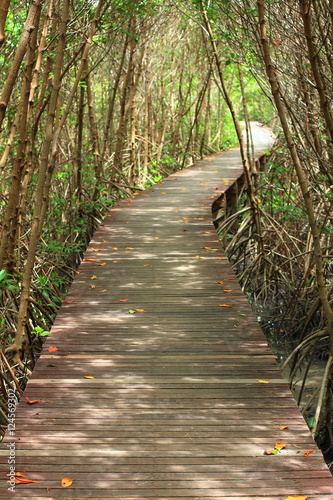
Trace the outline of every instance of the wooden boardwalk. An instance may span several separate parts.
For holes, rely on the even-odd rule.
[[[15,438],[8,435],[0,446],[1,498],[40,499],[165,499],[283,500],[290,495],[300,495],[311,500],[333,500],[333,480],[302,418],[236,279],[219,242],[211,218],[211,202],[242,174],[238,149],[204,160],[114,208],[96,232],[55,323],[17,410]],[[16,444],[16,470],[41,483],[18,484],[14,493],[7,491],[8,444],[14,440]],[[265,149],[269,142],[269,133],[257,128],[258,149]],[[264,456],[264,449],[272,450],[277,441],[287,445],[278,455]],[[61,480],[66,477],[74,480],[70,487],[62,489]],[[40,402],[33,405],[26,404],[26,396]],[[307,457],[302,456],[309,449],[315,450]],[[279,423],[290,428],[279,430]]]

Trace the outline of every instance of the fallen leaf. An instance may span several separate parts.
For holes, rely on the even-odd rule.
[[[307,500],[308,497],[307,496],[291,495],[284,499],[285,500]]]
[[[122,302],[126,302],[129,300],[127,299],[121,299],[118,301]]]
[[[95,289],[95,285],[91,285],[91,289]]]
[[[113,263],[120,263],[120,261],[115,261],[117,260],[113,261]]]
[[[212,248],[210,247],[205,246],[201,247],[202,249],[209,250]]]
[[[182,232],[188,232],[188,230],[184,230],[183,228]]]
[[[141,312],[145,312],[145,310],[143,309],[137,309],[134,311]]]
[[[227,293],[231,293],[233,291],[229,289],[229,290],[224,289],[223,291]]]
[[[113,247],[113,250],[118,250],[118,247]]]
[[[303,455],[305,457],[306,457],[315,450],[310,449],[306,451]]]
[[[21,484],[38,483],[42,483],[42,481],[38,481],[32,480],[29,479],[24,476],[25,477],[15,477],[15,484]]]
[[[285,448],[286,448],[286,445],[285,444],[281,442],[277,442],[276,444],[275,442],[275,446],[274,448],[279,451],[280,451]]]
[[[262,383],[268,384],[270,382],[267,381],[258,379],[257,382]]]
[[[73,483],[73,480],[68,478],[63,478],[61,482],[61,486],[64,488],[70,487]]]
[[[105,266],[106,265],[105,261],[104,263],[99,263],[98,266]]]
[[[219,281],[216,283],[223,285],[225,285],[225,282],[221,281]]]
[[[154,237],[155,240],[158,240],[160,238],[158,237]]]
[[[151,266],[149,264],[145,264],[142,266],[146,267]]]
[[[49,352],[55,352],[59,349],[53,346],[50,346],[48,349]]]
[[[96,280],[97,278],[96,274],[95,276],[94,274],[91,278],[91,280]]]
[[[101,251],[100,247],[99,249],[96,249],[92,247],[90,248],[95,252],[100,252]]]
[[[220,304],[220,307],[223,307],[232,308],[232,305],[222,304]]]
[[[94,379],[94,377],[92,376],[84,376],[85,379]]]
[[[39,400],[30,401],[28,397],[26,397],[26,403],[30,405],[36,404],[39,403]]]
[[[165,195],[166,193],[167,192],[162,192],[160,193]]]
[[[279,427],[280,431],[281,430],[289,429],[291,427],[287,426],[284,426],[280,424]]]
[[[63,303],[72,303],[75,301],[73,300],[68,300],[70,301],[64,300],[63,299]]]
[[[17,477],[22,477],[26,478],[27,477],[23,474],[19,472],[15,472],[14,476]],[[7,475],[10,475],[8,472]]]
[[[125,250],[132,250],[135,248],[130,247],[126,247]]]
[[[134,314],[135,312],[135,311],[130,309],[129,312],[130,314]]]
[[[84,259],[84,261],[89,262],[98,262],[99,260],[100,259],[95,259],[88,258]]]
[[[267,455],[274,455],[278,454],[278,450],[274,449],[275,450],[264,450],[264,454]]]
[[[222,257],[218,257],[217,260],[222,260],[224,258]]]
[[[104,293],[108,290],[105,289],[100,292],[103,293]]]

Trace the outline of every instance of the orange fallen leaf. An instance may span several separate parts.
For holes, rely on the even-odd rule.
[[[232,308],[232,305],[222,304],[220,304],[220,307],[223,307]]]
[[[291,495],[284,499],[285,500],[307,500],[308,497],[307,496]]]
[[[222,260],[224,258],[222,257],[218,257],[217,260]]]
[[[26,403],[30,405],[36,404],[39,403],[39,400],[30,401],[28,397],[26,397]]]
[[[105,266],[106,265],[105,261],[104,263],[99,263],[98,266]]]
[[[280,431],[281,430],[289,429],[291,427],[287,426],[284,426],[280,424],[279,427]]]
[[[145,267],[149,267],[151,265],[147,264],[142,265]]]
[[[310,449],[306,451],[303,455],[305,457],[306,457],[315,450]]]
[[[113,263],[120,263],[120,261],[113,261]]]
[[[95,285],[91,285],[91,289],[95,289]]]
[[[207,250],[211,249],[211,247],[205,246],[204,246],[200,248]]]
[[[285,448],[286,448],[286,445],[285,444],[281,442],[277,442],[276,444],[275,442],[275,446],[274,448],[278,450],[279,451],[280,451]]]
[[[232,291],[233,290],[228,290],[224,289],[223,291],[227,293],[231,293]]]
[[[129,300],[127,299],[121,299],[118,301],[122,302],[126,302]]]
[[[105,289],[100,292],[103,293],[104,293],[108,290]]]
[[[64,488],[66,488],[72,485],[73,484],[73,480],[68,478],[63,478],[61,482],[61,486]]]
[[[85,379],[94,379],[94,377],[92,376],[84,376]]]
[[[134,309],[138,312],[145,312],[145,310],[143,309]]]
[[[92,247],[90,248],[95,252],[100,252],[101,251],[100,247],[99,249],[96,249]]]
[[[70,301],[66,300],[63,300],[63,303],[72,303],[75,301],[73,300],[68,300]]]
[[[57,347],[51,346],[48,348],[49,353],[50,352],[55,352],[59,349]]]
[[[25,477],[17,477],[16,475],[15,480],[15,484],[21,484],[38,483],[42,483],[42,481],[37,481],[29,479],[24,476]]]
[[[91,262],[97,262],[100,260],[98,259],[87,258],[85,259],[84,260],[84,261]]]
[[[219,281],[216,283],[223,285],[225,285],[225,282],[221,281]]]

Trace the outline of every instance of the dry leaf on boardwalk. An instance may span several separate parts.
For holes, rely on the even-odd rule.
[[[26,403],[30,405],[36,404],[40,402],[39,398],[38,400],[36,400],[30,401],[28,397],[26,397]]]
[[[61,482],[61,486],[64,488],[66,488],[72,485],[73,484],[73,480],[69,478],[63,478]]]

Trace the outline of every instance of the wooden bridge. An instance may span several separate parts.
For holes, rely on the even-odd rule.
[[[333,500],[333,479],[281,375],[271,352],[223,251],[212,223],[211,210],[212,201],[227,190],[242,174],[239,153],[237,149],[204,160],[114,208],[96,232],[55,323],[17,410],[15,432],[5,438],[0,448],[1,498],[40,499],[164,499],[282,500],[294,494],[312,500]],[[14,494],[8,489],[10,443],[15,443],[16,471],[37,482],[16,485]],[[257,126],[255,130],[257,151],[269,147],[269,132]],[[265,455],[263,450],[272,450],[278,441],[286,445],[277,455]],[[69,487],[61,487],[64,477],[73,481]],[[27,405],[26,397],[39,403]]]

